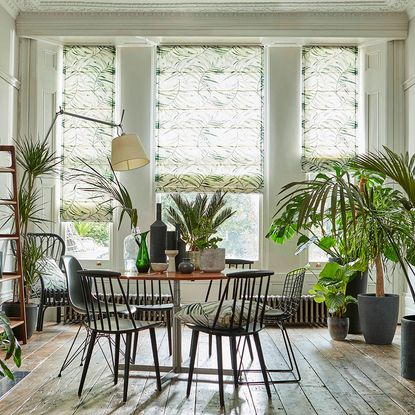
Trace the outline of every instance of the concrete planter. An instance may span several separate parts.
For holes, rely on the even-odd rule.
[[[399,306],[399,295],[393,294],[387,294],[383,297],[376,297],[375,294],[358,294],[358,305],[361,327],[366,343],[373,344],[391,344],[396,330],[398,318]]]
[[[349,318],[347,317],[328,317],[327,320],[328,327],[329,333],[332,339],[341,341],[345,339],[348,333],[349,329]]]
[[[201,271],[208,272],[219,272],[225,269],[225,248],[216,248],[214,249],[205,249],[201,251],[200,260],[200,267]]]
[[[415,380],[415,352],[414,354],[415,346],[415,315],[408,315],[401,318],[401,376],[407,379],[411,380]]]

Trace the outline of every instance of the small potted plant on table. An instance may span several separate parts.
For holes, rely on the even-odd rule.
[[[208,272],[220,271],[225,268],[225,249],[217,247],[222,238],[214,236],[221,225],[235,213],[232,209],[226,206],[226,193],[217,191],[210,198],[208,194],[198,193],[194,199],[186,198],[179,194],[170,195],[175,205],[167,207],[167,220],[174,225],[179,225],[183,241],[185,242],[189,251],[189,257],[194,264],[196,269],[201,269]]]

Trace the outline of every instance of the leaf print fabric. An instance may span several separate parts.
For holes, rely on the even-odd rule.
[[[307,160],[313,159],[337,159],[350,157],[356,155],[357,141],[357,90],[358,86],[357,61],[357,47],[327,47],[313,46],[303,48],[303,61],[302,65],[303,83],[303,117],[302,121],[303,135],[303,168],[308,171]]]
[[[160,46],[157,50],[157,112],[156,135],[156,190],[160,192],[212,192],[218,190],[242,193],[262,192],[263,182],[263,48],[255,46]]]
[[[75,176],[71,176],[72,169],[85,167],[79,160],[80,158],[103,174],[111,175],[107,159],[110,155],[113,136],[113,127],[64,115],[62,116],[63,134],[62,200],[61,209],[61,217],[63,221],[84,221],[109,222],[112,217],[110,204],[103,203],[102,197],[94,197],[93,192],[83,190]],[[103,46],[65,46],[64,51],[64,84],[63,107],[65,111],[94,118],[105,121],[113,122],[114,116],[115,68],[115,48]]]

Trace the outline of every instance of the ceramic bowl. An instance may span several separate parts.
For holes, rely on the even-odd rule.
[[[166,271],[168,267],[168,263],[151,263],[151,267],[154,272],[161,272],[159,273]]]

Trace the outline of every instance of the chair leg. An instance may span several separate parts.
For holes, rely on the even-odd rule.
[[[43,319],[47,306],[46,308],[43,304],[39,304],[37,320],[37,326],[36,330],[39,331],[43,331]]]
[[[138,339],[139,333],[138,331],[134,333],[133,349],[132,352],[131,361],[133,365],[135,362],[138,345]]]
[[[301,375],[299,371],[299,370],[295,356],[286,328],[283,325],[282,328],[281,327],[284,336],[285,333],[286,343],[286,348],[288,344],[287,352],[289,356],[290,356],[291,353],[292,360],[294,364],[297,374],[297,376],[295,380],[299,382],[301,379]],[[291,362],[291,358],[290,358],[290,362]]]
[[[199,331],[195,330],[192,330],[192,334],[190,350],[190,360],[188,378],[187,388],[187,392],[186,397],[189,397],[191,389],[192,380],[194,371],[194,367],[196,355],[198,340],[199,335]]]
[[[124,370],[123,400],[124,404],[127,400],[127,398],[129,379],[130,359],[131,353],[132,333],[130,332],[126,334],[126,342]]]
[[[86,338],[83,342],[78,348],[75,353],[71,356],[71,351],[72,351],[74,345],[79,335],[81,329],[83,325],[81,324],[79,327],[66,356],[59,372],[58,377],[61,377],[62,372],[74,359],[80,352],[82,347],[85,342]],[[71,357],[69,358],[70,355]]]
[[[57,307],[57,316],[56,320],[57,324],[60,324],[61,322],[61,307]]]
[[[209,334],[208,342],[209,346],[209,358],[211,357],[212,353],[212,336],[213,335]]]
[[[222,347],[222,337],[216,334],[217,359],[218,367],[219,394],[220,398],[220,406],[224,408],[224,395],[223,374],[223,368]]]
[[[152,348],[154,363],[156,375],[157,386],[157,390],[161,392],[161,381],[159,364],[157,348],[156,336],[154,327],[153,327],[149,329],[150,331],[151,344]]]
[[[250,357],[253,362],[254,358],[251,342],[249,336],[246,336],[246,339],[247,343],[250,356]]]
[[[253,335],[256,347],[262,374],[264,379],[264,383],[267,391],[268,396],[271,400],[271,393],[269,383],[267,370],[265,364],[264,358],[260,341],[259,335],[258,333],[254,333]]]
[[[120,350],[120,339],[121,335],[120,334],[116,334],[115,338],[115,342],[114,361],[114,385],[116,385],[118,381],[119,360]]]
[[[85,362],[83,369],[80,383],[78,391],[78,396],[80,397],[82,393],[83,388],[85,381],[86,375],[88,370],[94,347],[97,334],[95,331],[92,331],[91,334],[90,342],[89,343],[87,352]]]
[[[239,385],[238,378],[237,357],[237,352],[236,337],[231,337],[229,338],[230,348],[230,353],[232,366],[234,381],[234,385],[236,389]]]
[[[173,355],[172,354],[172,326],[171,322],[172,316],[170,310],[166,312],[166,323],[168,339],[169,352],[169,356]]]

